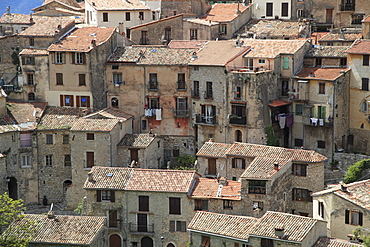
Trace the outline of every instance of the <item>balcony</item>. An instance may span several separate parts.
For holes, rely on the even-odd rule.
[[[173,111],[174,117],[189,117],[189,110],[185,110],[175,109]]]
[[[191,93],[191,97],[194,98],[200,98],[200,94],[199,90],[192,90]]]
[[[355,3],[344,3],[339,5],[340,7],[340,11],[355,11]]]
[[[200,114],[196,114],[196,124],[201,124],[212,125],[216,125],[216,116],[205,116]]]
[[[20,91],[20,88],[18,86],[14,85],[3,85],[1,86],[2,88],[5,92],[9,92]]]
[[[251,194],[266,194],[266,187],[264,186],[249,186],[248,189],[248,193]]]
[[[231,124],[235,124],[244,125],[247,123],[246,118],[246,116],[239,116],[231,115],[229,119],[229,123]]]
[[[302,120],[304,125],[314,126],[323,127],[331,127],[333,126],[333,122],[331,119],[330,121],[325,119],[311,118],[307,117],[303,117]]]
[[[147,235],[153,235],[154,233],[154,224],[148,225],[150,224],[144,225],[129,223],[129,232],[130,234]]]

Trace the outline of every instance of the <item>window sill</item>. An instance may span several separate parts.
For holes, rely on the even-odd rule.
[[[93,168],[91,167],[84,167],[84,170],[91,170]]]
[[[21,168],[32,168],[32,166],[21,166]]]

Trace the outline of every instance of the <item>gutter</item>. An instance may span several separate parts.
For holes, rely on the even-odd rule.
[[[232,240],[239,241],[246,243],[251,243],[248,240],[244,239],[237,238],[228,236],[222,235],[206,232],[201,231],[197,230],[189,229],[188,227],[187,231],[201,234],[206,235],[208,235],[224,239],[224,238]]]

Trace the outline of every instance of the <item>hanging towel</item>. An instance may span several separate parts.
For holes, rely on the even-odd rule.
[[[293,123],[293,114],[288,114],[286,117],[286,127],[292,127]]]
[[[324,119],[319,119],[319,124],[320,126],[324,126]]]
[[[285,128],[286,118],[285,116],[279,116],[279,124],[281,129]]]
[[[155,112],[156,116],[156,120],[162,120],[161,117],[161,109],[156,109]]]
[[[311,121],[314,126],[317,126],[318,119],[316,118],[311,118]]]

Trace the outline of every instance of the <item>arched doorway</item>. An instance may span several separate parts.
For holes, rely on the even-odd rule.
[[[67,180],[63,182],[63,192],[66,192],[69,187],[72,186],[72,181],[71,180]]]
[[[240,130],[236,130],[235,133],[235,141],[238,142],[242,142],[242,132]]]
[[[9,180],[8,185],[9,197],[15,200],[19,199],[18,198],[18,189],[17,182],[16,178],[12,177],[10,177]]]
[[[111,106],[115,108],[118,108],[119,106],[119,102],[118,98],[114,97],[111,99]]]
[[[121,237],[119,235],[115,234],[114,234],[110,236],[109,241],[109,246],[112,247],[121,247]]]
[[[175,247],[175,245],[171,243],[167,244],[167,247]]]
[[[141,247],[153,247],[153,240],[149,237],[143,237],[141,240]]]

